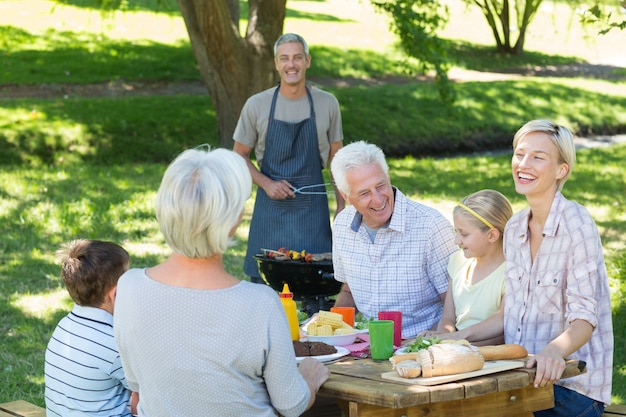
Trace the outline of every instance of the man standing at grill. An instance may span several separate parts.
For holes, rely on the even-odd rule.
[[[312,253],[330,252],[332,248],[329,207],[325,183],[322,171],[341,147],[343,138],[340,109],[336,98],[331,94],[306,84],[306,71],[312,63],[307,42],[299,35],[289,33],[281,36],[274,45],[275,65],[280,78],[280,84],[250,97],[243,108],[234,133],[234,150],[245,159],[254,182],[258,187],[254,210],[251,222],[244,271],[250,277],[252,282],[262,282],[254,256],[261,252],[261,248],[275,249],[284,248]],[[345,202],[336,188],[337,212],[343,209]],[[250,153],[254,148],[258,169],[250,159]]]

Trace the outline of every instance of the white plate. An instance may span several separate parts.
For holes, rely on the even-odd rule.
[[[311,356],[310,357],[319,361],[323,363],[329,362],[340,358],[349,354],[349,350],[340,346],[335,346],[337,352],[329,355]],[[306,357],[296,357],[297,364],[299,363]]]
[[[307,335],[306,337],[308,341],[315,342],[320,342],[337,347],[338,346],[346,346],[355,343],[356,338],[358,333],[354,333],[345,335],[320,336],[315,336]]]

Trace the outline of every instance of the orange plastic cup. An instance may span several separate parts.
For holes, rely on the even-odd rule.
[[[331,307],[330,311],[336,313],[340,314],[343,316],[343,320],[344,322],[352,327],[354,327],[355,315],[355,308],[353,307]]]

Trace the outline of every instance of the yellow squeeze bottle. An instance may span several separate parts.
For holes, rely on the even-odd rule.
[[[290,291],[287,283],[285,283],[282,291],[279,295],[287,317],[289,324],[291,335],[292,340],[296,341],[299,340],[299,323],[298,319],[296,303],[293,299],[293,293]]]

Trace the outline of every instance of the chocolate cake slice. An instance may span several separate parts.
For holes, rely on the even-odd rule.
[[[311,342],[311,346],[309,348],[311,356],[331,355],[332,354],[337,353],[337,349],[333,346],[322,342]]]
[[[310,356],[310,352],[309,347],[307,344],[309,342],[293,341],[293,344],[296,357],[299,357]]]
[[[307,342],[293,341],[294,350],[296,355],[296,357],[313,356],[330,355],[336,353],[337,349],[333,346],[322,342]]]

